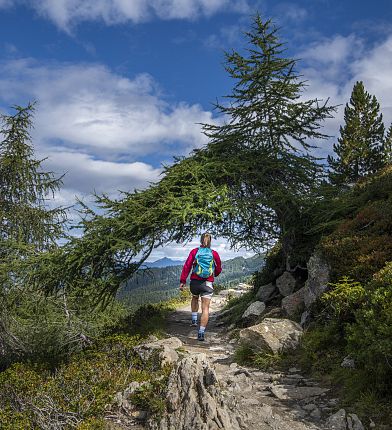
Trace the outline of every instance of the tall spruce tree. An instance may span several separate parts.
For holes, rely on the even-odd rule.
[[[379,104],[375,96],[370,95],[366,90],[362,81],[358,81],[354,86],[349,103],[346,104],[344,115],[345,125],[340,127],[340,137],[337,143],[333,146],[336,157],[328,156],[328,161],[330,168],[330,179],[332,183],[339,185],[349,184],[355,182],[359,179],[368,175],[374,173],[382,167],[384,163],[384,137],[385,129]]]
[[[15,113],[11,115],[1,115],[0,119],[1,123],[0,162],[0,220],[1,242],[9,246],[11,242],[18,244],[31,244],[37,249],[44,249],[54,244],[62,233],[65,214],[64,209],[60,208],[49,209],[46,204],[48,198],[52,197],[62,184],[61,178],[55,178],[52,172],[46,172],[41,169],[42,160],[35,159],[30,133],[34,108],[34,104],[30,103],[26,107],[14,106]]]
[[[223,176],[223,182],[230,184],[234,213],[223,226],[223,234],[231,238],[237,244],[255,243],[259,246],[265,246],[269,239],[281,238],[286,256],[290,254],[292,242],[302,228],[300,212],[305,197],[316,182],[320,172],[320,166],[311,154],[314,141],[328,137],[320,130],[324,120],[332,116],[336,108],[316,99],[306,100],[301,97],[305,89],[305,84],[296,70],[296,60],[284,57],[285,48],[279,39],[276,28],[270,20],[264,21],[256,14],[251,30],[245,34],[247,45],[243,52],[227,52],[226,57],[226,70],[234,82],[232,93],[226,97],[227,102],[217,104],[217,108],[227,120],[223,125],[205,125],[204,130],[210,141],[206,151],[206,160],[215,159],[216,177]]]
[[[388,165],[392,164],[392,124],[391,124],[386,134],[384,144],[384,162],[387,166]]]

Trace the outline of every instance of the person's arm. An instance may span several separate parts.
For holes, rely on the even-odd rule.
[[[183,267],[182,272],[180,278],[180,289],[182,289],[185,284],[193,265],[195,254],[194,250],[192,250],[189,254],[189,255]]]
[[[219,254],[215,251],[213,251],[213,253],[215,264],[215,268],[214,275],[217,276],[222,272],[222,268],[221,261]]]

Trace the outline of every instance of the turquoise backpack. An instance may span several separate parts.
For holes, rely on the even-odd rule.
[[[207,278],[214,274],[215,264],[212,251],[210,248],[206,248],[200,247],[197,252],[195,258],[195,263],[193,271],[197,275],[202,278]]]

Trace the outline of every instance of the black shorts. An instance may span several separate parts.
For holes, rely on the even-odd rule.
[[[190,290],[193,296],[199,296],[207,298],[211,298],[213,294],[213,286],[212,282],[204,280],[199,280],[194,279],[190,280]]]

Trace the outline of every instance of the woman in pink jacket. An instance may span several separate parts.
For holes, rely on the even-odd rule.
[[[204,341],[204,334],[208,322],[210,301],[213,294],[213,288],[214,276],[218,276],[222,270],[220,257],[218,253],[211,249],[211,235],[208,233],[203,233],[201,237],[201,244],[199,248],[196,248],[191,251],[183,267],[180,279],[180,291],[184,288],[188,276],[192,269],[190,280],[190,290],[192,294],[191,311],[192,309],[192,321],[191,325],[197,327],[198,309],[199,311],[199,297],[201,297],[202,312],[198,334],[198,340]]]

